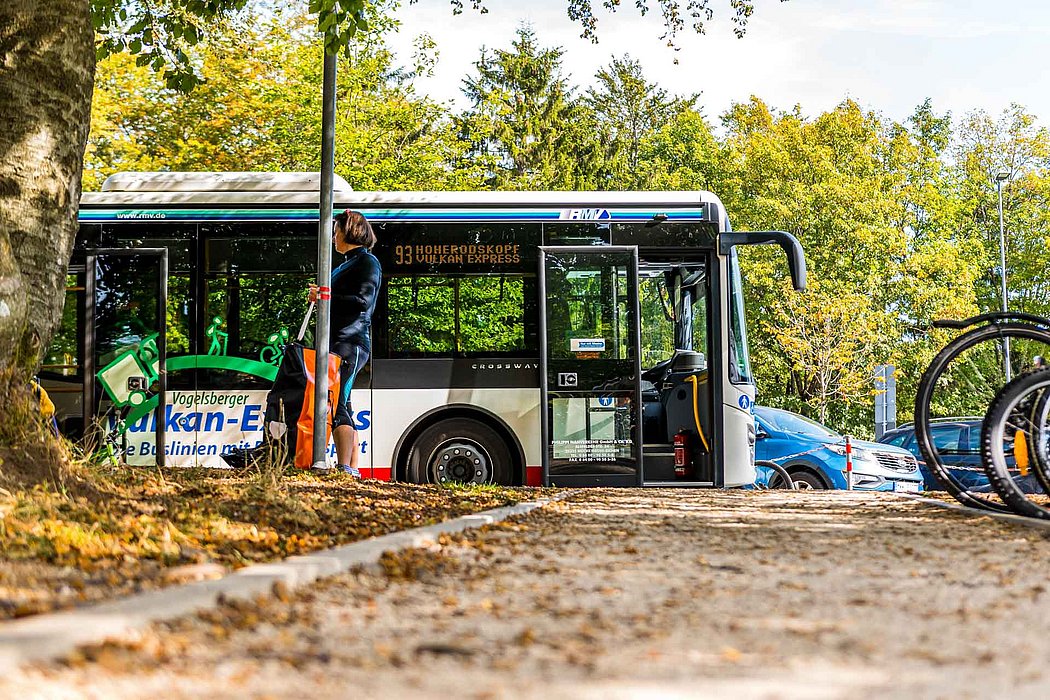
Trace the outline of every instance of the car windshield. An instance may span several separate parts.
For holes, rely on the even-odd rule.
[[[780,431],[803,434],[824,438],[840,438],[839,434],[814,421],[803,416],[782,410],[763,407],[759,407],[755,410],[763,420],[773,428]]]

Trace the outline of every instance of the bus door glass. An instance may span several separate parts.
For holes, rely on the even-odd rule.
[[[83,382],[81,340],[83,336],[82,313],[85,274],[82,260],[71,262],[66,278],[65,299],[60,323],[53,336],[38,373],[39,380],[55,405],[57,425],[64,436],[81,439],[84,435],[83,407],[81,403],[83,395]]]
[[[643,484],[642,463],[638,278],[638,256],[636,247],[595,246],[584,248],[541,247],[540,290],[541,317],[544,482],[555,485],[589,485],[634,486]]]
[[[643,259],[640,265],[640,286],[642,357],[641,385],[643,406],[643,432],[647,484],[666,483],[713,484],[714,457],[712,450],[712,402],[708,366],[708,303],[707,262],[694,257],[664,258]],[[675,443],[685,449],[676,459]]]
[[[87,263],[85,331],[86,336],[84,398],[85,416],[98,422],[98,428],[110,444],[118,442],[130,464],[164,464],[165,414],[165,361],[166,329],[164,309],[167,305],[167,249],[101,249],[88,252]]]

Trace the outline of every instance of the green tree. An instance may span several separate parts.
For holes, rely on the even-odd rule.
[[[520,27],[511,49],[483,50],[475,65],[476,75],[467,77],[463,83],[463,90],[473,106],[460,120],[462,136],[472,144],[472,154],[478,163],[490,169],[489,183],[495,189],[587,189],[598,165],[592,115],[572,96],[572,90],[561,68],[563,49],[541,47],[532,28]]]
[[[714,136],[710,126],[702,114],[694,109],[686,109],[675,114],[655,132],[641,142],[640,170],[644,173],[644,189],[669,190],[693,190],[706,189],[718,191],[724,198],[728,193],[727,188],[735,181],[730,175],[734,166],[728,151]]]
[[[906,235],[894,227],[888,215],[898,180],[885,166],[885,144],[880,119],[849,100],[814,119],[807,119],[797,110],[776,115],[757,98],[735,106],[724,116],[730,162],[720,187],[729,212],[735,213],[734,229],[779,228],[797,235],[805,248],[814,290],[791,313],[784,315],[785,265],[772,251],[747,251],[743,254],[751,317],[761,319],[751,337],[761,401],[834,418],[835,424],[848,430],[868,423],[861,415],[871,405],[856,387],[871,380],[875,365],[886,361],[890,352],[886,339],[893,320],[891,283],[906,252]],[[846,364],[818,349],[845,343],[844,336],[855,334],[865,340]],[[805,338],[810,351],[787,341],[792,338]],[[864,298],[865,305],[848,301]]]
[[[169,88],[158,74],[120,53],[99,63],[91,132],[85,164],[85,188],[96,190],[107,175],[120,170],[315,170],[320,148],[321,57],[314,47],[309,17],[291,6],[270,17],[248,17],[236,27],[224,27],[188,51],[204,82],[189,93]],[[443,107],[414,94],[412,83],[418,71],[397,66],[383,39],[396,24],[377,20],[350,41],[339,65],[336,170],[357,189],[456,189],[475,186],[479,179],[455,165],[463,162],[461,144]]]
[[[785,395],[802,400],[818,421],[827,423],[832,406],[869,402],[874,393],[874,369],[870,349],[883,343],[886,319],[874,306],[871,296],[857,292],[829,293],[816,281],[805,293],[785,293],[783,300],[759,326],[776,343],[779,350],[772,358],[779,375],[787,380],[783,388]],[[841,421],[841,414],[835,417]]]
[[[604,164],[599,175],[599,186],[605,189],[644,189],[647,178],[642,166],[643,145],[658,129],[695,104],[696,95],[687,98],[671,97],[666,90],[646,80],[640,63],[629,56],[613,59],[611,63],[597,72],[595,86],[588,89],[582,101],[591,109],[598,126]]]
[[[980,110],[966,115],[956,127],[949,152],[952,157],[945,168],[950,188],[945,200],[952,204],[942,209],[947,230],[940,232],[940,245],[947,246],[956,258],[945,266],[961,272],[957,280],[966,286],[951,291],[962,295],[966,307],[942,316],[960,318],[984,311],[998,311],[1002,302],[998,207],[995,175],[1006,172],[1009,177],[1003,188],[1003,208],[1005,217],[1007,272],[1009,287],[1009,309],[1046,315],[1050,310],[1047,300],[1046,266],[1050,261],[1047,251],[1047,164],[1050,153],[1050,135],[1021,105],[1013,104],[995,118]],[[996,352],[972,353],[967,366],[947,373],[938,389],[939,415],[969,415],[975,413],[972,376],[999,377],[1001,358]],[[944,342],[944,332],[931,333],[925,342],[915,342],[913,356],[904,360],[919,364],[915,373],[921,372],[933,351]],[[1011,353],[1015,372],[1031,361],[1031,353],[1044,351],[1030,348]],[[938,284],[923,286],[927,300]]]
[[[906,251],[891,282],[893,293],[887,300],[896,322],[889,362],[897,368],[899,418],[910,419],[919,377],[948,338],[948,332],[932,329],[931,321],[942,318],[965,318],[979,311],[974,286],[980,276],[981,246],[966,233],[961,221],[965,209],[950,159],[950,151],[954,136],[951,115],[937,113],[928,99],[917,107],[905,123],[887,125],[885,163],[890,172],[895,173],[891,224],[905,235]]]
[[[995,178],[998,173],[1007,173],[1009,178],[1002,190],[1006,235],[1007,276],[1010,288],[1009,306],[1013,311],[1050,312],[1050,300],[1044,294],[1043,270],[1050,259],[1046,251],[1047,174],[1050,161],[1050,132],[1020,105],[1012,104],[996,120],[981,110],[967,115],[958,129],[955,156],[955,170],[964,213],[959,222],[962,232],[983,244],[983,274],[978,289],[978,302],[983,310],[997,310],[1001,303],[1000,282],[998,201]]]

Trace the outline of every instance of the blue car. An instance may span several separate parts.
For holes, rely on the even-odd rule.
[[[803,416],[780,409],[756,406],[756,460],[770,460],[784,467],[800,489],[847,489],[845,436]],[[922,491],[923,480],[914,456],[905,449],[888,445],[852,439],[853,471],[853,488],[857,490],[916,492]],[[780,478],[773,470],[759,466],[756,484],[768,486]]]

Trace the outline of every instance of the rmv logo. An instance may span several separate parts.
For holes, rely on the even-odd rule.
[[[612,219],[608,210],[597,208],[585,208],[583,209],[570,209],[561,211],[559,219],[564,220],[595,220]]]

